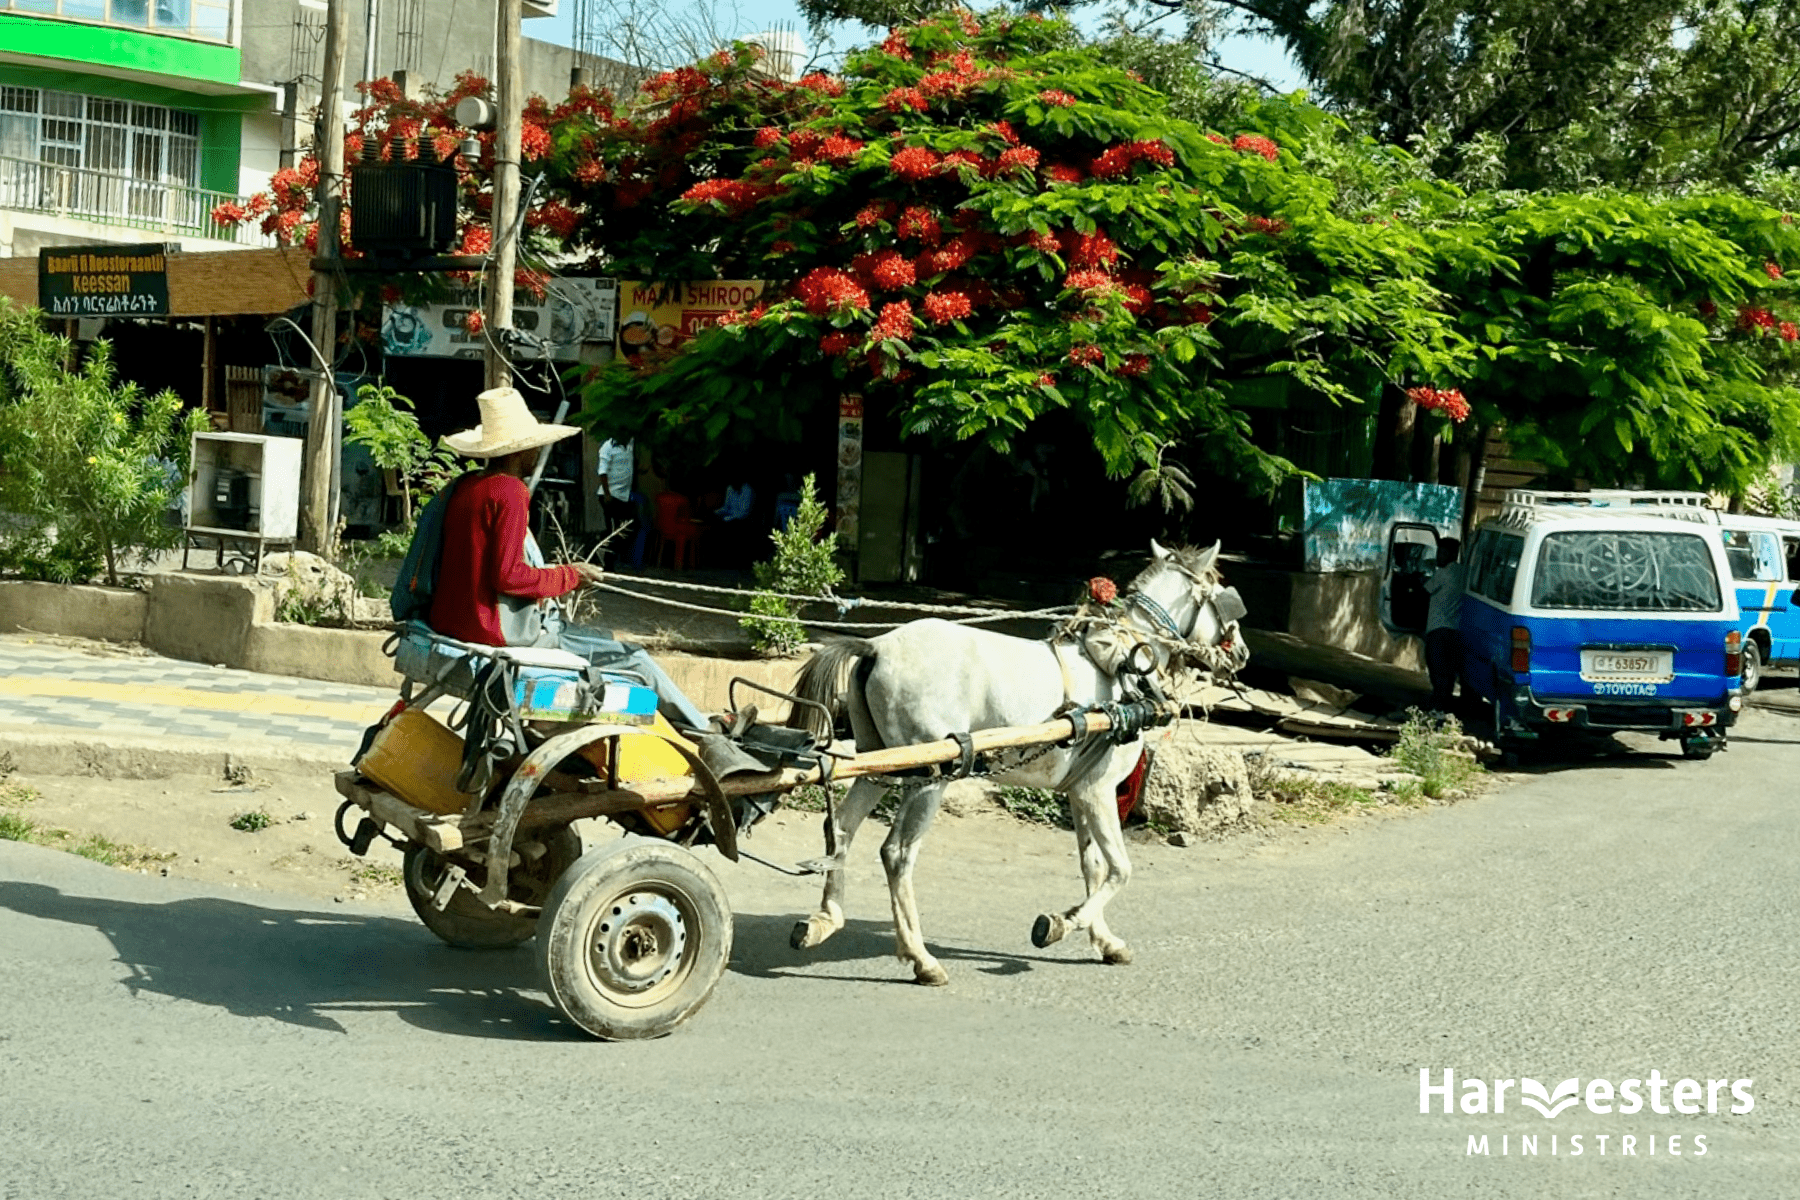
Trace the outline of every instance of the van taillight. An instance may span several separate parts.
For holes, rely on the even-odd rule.
[[[1531,639],[1529,629],[1521,626],[1514,626],[1511,632],[1511,669],[1516,674],[1528,674],[1531,668]]]
[[[1742,642],[1740,630],[1732,630],[1725,636],[1725,675],[1729,678],[1736,678],[1742,674]]]

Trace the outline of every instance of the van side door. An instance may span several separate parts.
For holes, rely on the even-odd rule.
[[[1390,529],[1381,583],[1381,618],[1384,625],[1393,633],[1423,635],[1428,623],[1430,600],[1425,584],[1436,570],[1439,535],[1434,527],[1422,523],[1397,522]]]

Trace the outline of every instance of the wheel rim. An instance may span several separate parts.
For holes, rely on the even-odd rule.
[[[654,1006],[680,987],[691,970],[691,959],[687,952],[689,937],[699,929],[692,899],[677,888],[664,884],[637,886],[619,893],[600,909],[591,926],[587,958],[588,971],[595,986],[617,1005],[635,1008]]]
[[[1752,641],[1746,644],[1744,654],[1744,663],[1742,675],[1742,685],[1745,690],[1754,690],[1760,682],[1761,666],[1761,648],[1756,642]]]

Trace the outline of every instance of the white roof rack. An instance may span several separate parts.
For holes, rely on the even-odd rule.
[[[1706,510],[1710,508],[1710,499],[1706,493],[1687,491],[1645,491],[1622,489],[1598,489],[1584,492],[1525,489],[1509,489],[1502,494],[1504,507],[1535,508],[1558,507],[1643,509],[1670,508]]]

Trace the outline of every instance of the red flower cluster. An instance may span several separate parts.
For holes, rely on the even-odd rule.
[[[912,61],[913,55],[907,41],[906,34],[903,30],[896,28],[890,30],[889,34],[879,47],[882,52],[908,62]]]
[[[1121,178],[1128,174],[1133,163],[1143,160],[1160,167],[1171,167],[1175,161],[1173,151],[1160,140],[1148,140],[1123,143],[1110,148],[1094,159],[1090,165],[1091,174],[1099,178]]]
[[[865,143],[841,134],[833,134],[825,139],[820,149],[820,156],[831,162],[846,162],[863,149]]]
[[[959,269],[971,259],[979,246],[976,239],[970,235],[960,234],[944,242],[940,248],[926,251],[918,257],[917,267],[921,276],[927,278]]]
[[[683,193],[680,199],[694,203],[715,202],[723,206],[727,212],[733,215],[740,215],[752,208],[765,192],[764,188],[735,179],[709,179],[695,185]]]
[[[1771,261],[1765,263],[1763,268],[1765,272],[1771,280],[1780,280],[1783,276],[1783,270],[1779,265]]]
[[[1117,599],[1118,591],[1117,585],[1110,579],[1106,577],[1093,577],[1088,582],[1088,593],[1091,600],[1102,605],[1110,605]]]
[[[1148,287],[1134,283],[1124,285],[1124,306],[1133,313],[1140,316],[1148,312],[1154,303],[1154,298]]]
[[[574,232],[581,222],[580,214],[561,201],[551,200],[536,208],[527,211],[525,219],[528,225],[545,228],[558,237],[567,240]]]
[[[795,243],[785,239],[778,239],[771,244],[770,253],[777,256],[792,253],[796,248]]]
[[[823,72],[814,72],[800,78],[796,83],[795,87],[819,92],[827,96],[835,97],[842,96],[845,91],[845,86],[841,80]]]
[[[795,283],[795,293],[809,311],[816,315],[824,315],[835,310],[868,308],[869,304],[868,293],[851,276],[836,268],[817,267]]]
[[[824,141],[824,136],[814,130],[803,129],[792,132],[789,136],[789,142],[792,153],[796,160],[812,158],[820,149]]]
[[[930,209],[917,205],[909,205],[901,212],[897,228],[897,236],[914,238],[928,246],[937,246],[941,238],[941,227],[937,217]]]
[[[890,171],[908,181],[919,181],[937,174],[941,168],[941,157],[928,147],[915,146],[903,149],[895,153],[890,160]]]
[[[1284,220],[1277,218],[1270,218],[1258,215],[1252,215],[1246,218],[1247,225],[1252,231],[1271,236],[1276,236],[1287,231],[1288,225]]]
[[[842,331],[834,331],[824,335],[819,341],[819,349],[825,354],[831,356],[841,356],[846,354],[855,346],[856,341],[849,333]]]
[[[894,250],[886,249],[871,255],[859,255],[866,277],[880,290],[893,291],[914,284],[916,277],[914,265]]]
[[[881,340],[894,339],[904,341],[909,340],[913,332],[913,315],[910,303],[903,300],[885,304],[881,310],[880,315],[873,328],[872,333],[875,338]]]
[[[1779,324],[1779,334],[1784,341],[1793,342],[1800,339],[1800,325],[1790,321],[1784,321]]]
[[[1470,415],[1471,407],[1459,389],[1442,390],[1426,386],[1407,389],[1406,395],[1421,408],[1441,411],[1453,421],[1460,422]]]
[[[488,226],[472,225],[466,228],[458,253],[463,256],[478,256],[488,254],[492,247],[492,237],[491,230]]]
[[[1118,369],[1119,374],[1132,377],[1140,377],[1147,374],[1150,368],[1150,360],[1148,356],[1143,354],[1130,354],[1123,357]]]
[[[1737,326],[1741,331],[1750,332],[1760,329],[1776,329],[1777,321],[1774,315],[1766,309],[1751,307],[1746,307],[1739,310],[1737,321]]]
[[[1225,145],[1229,144],[1228,139],[1217,133],[1209,133],[1205,135],[1208,140],[1216,144]]]
[[[859,227],[868,228],[882,221],[891,219],[897,208],[894,202],[886,200],[869,202],[856,214],[855,222]]]
[[[1049,180],[1053,183],[1075,184],[1084,181],[1087,176],[1086,172],[1080,167],[1068,164],[1054,164],[1047,169],[1046,174]]]
[[[969,297],[961,291],[945,291],[928,293],[923,302],[926,317],[936,324],[944,324],[969,316],[973,310]]]
[[[1054,376],[1045,372],[1039,376],[1037,382],[1040,387],[1053,387],[1057,384]]]
[[[944,71],[940,71],[925,75],[918,81],[917,90],[925,96],[932,99],[945,99],[956,98],[969,90],[976,80],[975,77]]]
[[[1069,361],[1078,365],[1097,365],[1103,361],[1104,354],[1099,346],[1091,344],[1083,344],[1071,347],[1067,356]]]
[[[1279,148],[1273,141],[1260,135],[1239,135],[1231,143],[1233,149],[1240,152],[1256,153],[1272,163],[1279,157]]]
[[[1027,244],[1031,245],[1033,249],[1046,254],[1060,254],[1062,249],[1060,240],[1054,234],[1039,232],[1031,232],[1027,239]]]
[[[1070,107],[1077,103],[1076,98],[1068,92],[1058,89],[1048,89],[1039,93],[1039,99],[1053,106],[1060,107]]]
[[[1100,290],[1104,291],[1112,289],[1117,281],[1113,277],[1100,270],[1087,268],[1070,271],[1064,279],[1064,287],[1069,290],[1085,291]]]
[[[472,336],[480,334],[485,324],[484,314],[479,310],[471,310],[464,317],[463,324],[465,331]]]
[[[753,323],[761,319],[766,313],[766,304],[759,303],[749,310],[734,310],[721,315],[716,322],[717,326],[728,327],[746,325]]]
[[[1120,251],[1103,230],[1097,228],[1091,233],[1066,235],[1065,240],[1071,265],[1078,268],[1110,266],[1118,261]]]
[[[901,87],[890,90],[883,100],[883,105],[889,112],[899,113],[909,108],[921,112],[927,109],[929,102],[923,93],[918,88],[910,87]]]
[[[979,175],[986,176],[990,174],[994,164],[973,151],[965,150],[957,150],[945,156],[942,165],[942,170],[951,170],[960,166],[970,167]]]
[[[767,149],[773,147],[782,140],[782,133],[776,125],[759,128],[752,141],[756,149]]]
[[[1000,120],[988,126],[988,131],[1000,136],[1009,146],[1021,146],[1021,140],[1010,122],[1005,120]]]
[[[553,151],[552,140],[548,130],[541,125],[531,122],[525,122],[522,127],[521,138],[522,156],[527,161],[534,161],[547,156]],[[416,145],[407,157],[416,157]]]
[[[574,177],[578,182],[587,186],[594,186],[604,181],[605,173],[603,166],[598,159],[589,159],[582,162],[575,170]]]
[[[1697,303],[1697,310],[1702,317],[1710,319],[1716,316],[1717,312],[1717,306],[1715,302],[1710,299],[1703,299]]]
[[[1035,148],[1024,146],[1016,146],[1005,151],[1000,155],[995,173],[1000,174],[1014,173],[1027,174],[1035,173],[1040,161],[1040,152]]]

